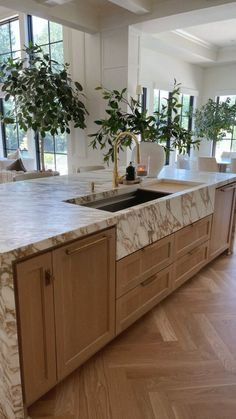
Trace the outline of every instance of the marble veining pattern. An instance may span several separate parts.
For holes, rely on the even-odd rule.
[[[165,170],[160,174],[164,177],[181,180],[192,180],[204,182],[206,186],[165,198],[161,199],[157,202],[143,204],[136,208],[131,208],[115,214],[90,208],[73,205],[120,193],[121,189],[115,191],[111,189],[111,170],[95,172],[76,175],[55,177],[0,185],[0,200],[1,204],[0,221],[0,419],[24,419],[17,333],[13,272],[14,261],[60,244],[92,233],[113,225],[117,223],[117,255],[118,259],[213,212],[215,187],[235,181],[236,177],[232,175],[220,174],[192,173],[188,171]],[[95,181],[95,194],[90,193],[90,181]]]

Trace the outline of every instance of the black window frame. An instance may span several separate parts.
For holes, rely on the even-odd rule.
[[[225,139],[223,140],[230,141],[230,152],[232,152],[232,146],[234,141],[236,144],[236,138],[234,138],[234,132],[235,130],[233,129],[231,134],[231,138],[229,139]],[[217,140],[213,139],[212,142],[212,157],[215,157],[216,154]],[[224,96],[225,97],[235,96],[235,105],[236,103],[236,95],[234,94],[230,95],[226,95],[218,96],[216,98],[216,102],[218,106],[219,104],[221,99],[220,98]]]
[[[181,109],[180,119],[182,124],[183,117],[184,118],[188,118],[188,131],[191,131],[193,127],[193,120],[192,113],[191,113],[187,116],[183,116],[183,107]],[[181,104],[183,105],[183,101],[184,95],[186,95],[190,97],[189,104],[189,112],[194,106],[194,96],[183,93],[181,93]],[[159,92],[158,95],[158,110],[160,110],[160,98],[161,100],[160,92],[164,90],[161,89],[153,89]],[[166,141],[166,145],[165,146],[167,150],[170,150],[171,146],[171,140],[169,137]],[[166,160],[165,165],[169,165],[170,158],[169,157],[170,155],[167,151],[166,156]],[[187,154],[190,156],[191,149],[189,144],[187,150]],[[171,99],[171,92],[166,92],[168,93],[168,98],[166,99]],[[170,116],[168,111],[167,110],[168,116],[168,120],[170,120],[171,116]]]
[[[54,167],[56,171],[57,169],[57,163],[56,156],[59,155],[67,156],[68,155],[68,151],[65,153],[61,153],[56,150],[56,137],[50,135],[53,141],[53,152],[49,152],[44,150],[44,154],[49,154],[53,155],[54,163]],[[62,44],[63,46],[63,36],[61,40],[57,41],[52,41],[51,43],[50,36],[50,25],[51,21],[43,18],[43,19],[47,21],[48,29],[48,43],[41,44],[38,46],[43,47],[48,46],[49,48],[49,55],[51,58],[51,46],[57,44]],[[28,38],[28,42],[34,44],[33,18],[33,15],[27,15],[27,20]],[[40,152],[39,137],[37,133],[36,132],[35,139],[36,161],[37,169],[41,171],[41,157]]]
[[[12,148],[8,146],[8,142],[7,137],[6,128],[4,123],[1,123],[1,132],[3,149],[3,153],[4,157],[7,157],[8,153],[10,153],[16,151],[19,147],[20,149],[20,142],[19,127],[17,123],[16,122],[16,126],[17,148]],[[0,53],[0,63],[1,61],[1,57],[5,57],[10,55],[12,59],[14,54],[21,51],[22,50],[13,50],[12,47],[12,43],[10,25],[13,22],[18,21],[19,23],[19,16],[15,16],[10,18],[2,20],[0,23],[0,26],[7,25],[8,25],[9,36],[10,50],[9,52],[5,53]],[[3,116],[4,114],[4,98],[0,98],[0,112]]]

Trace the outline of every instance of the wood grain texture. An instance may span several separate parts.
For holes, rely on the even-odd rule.
[[[29,413],[32,419],[204,419],[236,419],[236,373],[235,368],[236,356],[236,256],[222,255],[162,302],[135,324],[123,333],[53,390],[30,408]]]

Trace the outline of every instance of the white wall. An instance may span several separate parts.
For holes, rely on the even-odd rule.
[[[229,95],[236,94],[236,64],[228,64],[223,66],[211,67],[204,69],[203,86],[203,103],[207,101],[208,98],[214,98],[219,95]]]
[[[87,135],[96,132],[97,128],[93,121],[101,116],[104,107],[103,102],[99,93],[95,91],[95,87],[101,84],[101,45],[100,34],[92,35],[68,28],[64,28],[64,46],[65,62],[69,62],[71,75],[74,81],[78,81],[82,84],[86,98],[86,106],[89,111],[89,115],[87,118],[87,130],[73,129],[72,127],[71,133],[68,137],[68,169],[69,173],[75,172],[80,165],[99,163],[103,162],[102,154],[100,150],[93,150],[89,145],[91,140]]]
[[[158,89],[169,90],[173,87],[174,79],[183,85],[181,87],[183,92],[197,96],[201,93],[203,77],[203,69],[199,66],[188,63],[157,51],[141,47],[141,63],[140,78],[141,84],[154,87]]]

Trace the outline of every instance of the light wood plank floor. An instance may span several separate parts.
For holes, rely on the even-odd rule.
[[[222,255],[120,336],[57,387],[30,408],[29,413],[31,418],[64,419],[236,419],[236,254],[230,257]]]

